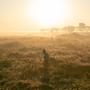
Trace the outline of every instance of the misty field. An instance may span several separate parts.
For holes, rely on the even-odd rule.
[[[69,34],[68,34],[66,35],[62,35],[55,37],[13,37],[3,38],[5,37],[0,38],[0,90],[90,90],[90,35]],[[45,64],[43,52],[43,50],[45,50],[49,57],[48,59],[48,63]],[[46,64],[46,69],[45,67]],[[45,75],[46,72],[46,77]]]

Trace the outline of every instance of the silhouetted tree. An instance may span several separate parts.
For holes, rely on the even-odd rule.
[[[80,31],[84,30],[86,26],[85,23],[79,23],[79,29]]]
[[[69,32],[72,33],[74,32],[75,28],[74,26],[69,26],[68,29]]]

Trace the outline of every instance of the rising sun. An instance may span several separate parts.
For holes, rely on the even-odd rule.
[[[36,23],[43,26],[53,26],[63,22],[67,19],[70,14],[69,9],[69,8],[68,4],[66,0],[32,0],[32,1],[29,6],[28,8],[27,15],[29,18],[30,18]]]

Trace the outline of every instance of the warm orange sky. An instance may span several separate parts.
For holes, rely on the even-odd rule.
[[[61,27],[67,25],[76,25],[80,22],[84,22],[89,25],[90,25],[90,0],[0,0],[0,32],[25,32],[36,31],[41,28],[56,27]]]

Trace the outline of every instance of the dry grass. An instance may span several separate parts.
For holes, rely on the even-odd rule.
[[[50,57],[49,62],[49,86],[50,86],[54,89],[53,90],[62,90],[66,89],[71,90],[89,90],[90,88],[90,45],[90,36],[88,35],[85,36],[76,34],[72,34],[68,35],[64,35],[58,36],[55,38],[35,37],[9,38],[1,38],[0,41],[0,89],[3,90],[37,90],[35,88],[41,87],[43,83],[42,81],[43,69],[43,55],[42,50],[45,49],[48,53]],[[43,90],[45,90],[44,87],[41,89],[39,88],[39,90]]]

